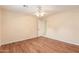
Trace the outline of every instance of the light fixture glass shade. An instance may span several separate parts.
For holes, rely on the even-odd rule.
[[[44,16],[45,14],[45,12],[41,12],[40,15],[40,16]]]
[[[45,15],[47,13],[43,12],[39,12],[41,13],[37,12],[34,14],[38,17],[41,17]]]

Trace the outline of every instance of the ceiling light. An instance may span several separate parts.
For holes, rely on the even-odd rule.
[[[43,11],[42,6],[38,6],[35,8],[36,10],[35,14],[34,12],[35,16],[39,17],[43,17],[46,13]],[[28,5],[23,5],[23,7],[28,8]]]
[[[41,17],[45,15],[47,13],[43,12],[39,13],[40,12],[36,12],[35,14],[37,17]]]
[[[34,14],[38,17],[41,17],[45,15],[46,13],[42,11],[42,7],[40,6],[37,7],[37,12]]]

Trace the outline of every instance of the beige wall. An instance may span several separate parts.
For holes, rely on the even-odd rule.
[[[47,37],[59,40],[64,41],[69,43],[78,44],[79,46],[79,9],[74,9],[76,10],[65,11],[58,13],[54,15],[50,16],[46,18],[47,22],[47,31],[46,35]]]
[[[2,12],[1,11],[2,11],[0,7],[0,45],[1,45],[2,34],[1,36],[2,32],[2,26],[1,22],[2,16]]]
[[[3,11],[3,21],[2,19],[3,27],[3,33],[2,34],[3,38],[1,42],[3,43],[1,44],[5,44],[9,43],[23,40],[31,38],[37,37],[37,19],[35,17],[26,15],[27,14],[22,14],[10,11],[4,10]]]
[[[38,35],[41,36],[45,35],[45,27],[46,23],[45,25],[45,19],[38,19]]]

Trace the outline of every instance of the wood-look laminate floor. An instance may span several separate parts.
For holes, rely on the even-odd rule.
[[[43,37],[39,37],[37,38],[31,39],[18,42],[10,44],[4,45],[0,47],[0,52],[3,53],[54,53],[52,52],[57,53],[55,52],[60,53],[61,53],[64,52],[62,53],[66,52],[64,53],[69,52],[70,53],[77,52],[78,54],[79,50],[79,46],[67,43],[55,40]]]

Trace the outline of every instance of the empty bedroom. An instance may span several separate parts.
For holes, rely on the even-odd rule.
[[[79,6],[77,5],[1,5],[0,8],[0,53],[79,53]]]

